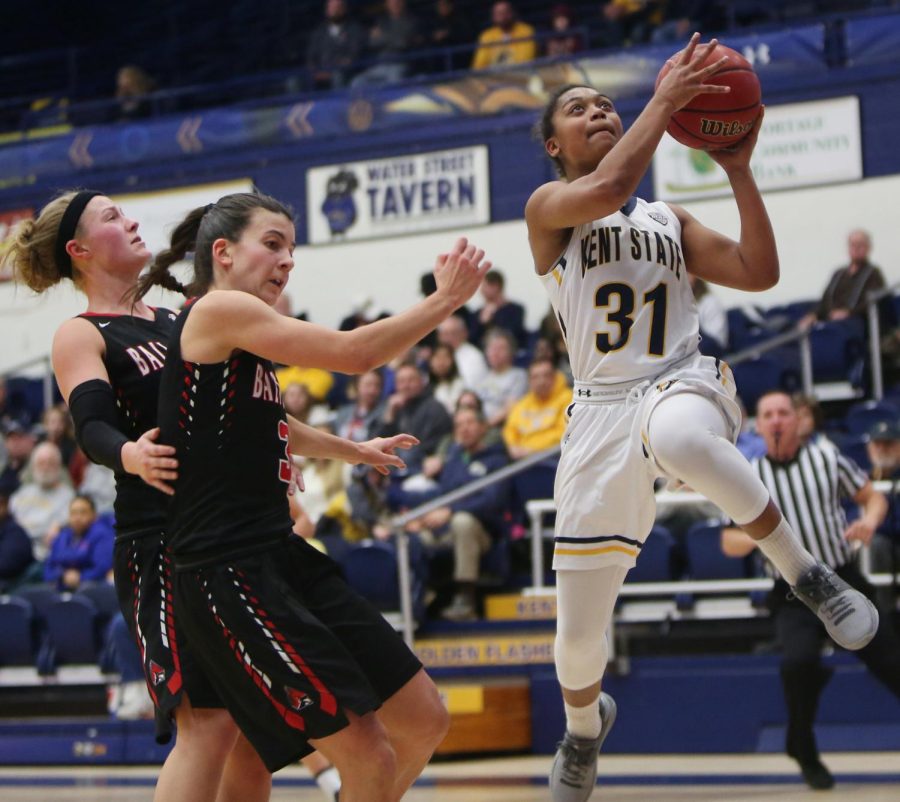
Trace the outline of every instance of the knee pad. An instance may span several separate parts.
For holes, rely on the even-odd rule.
[[[769,501],[768,492],[754,471],[727,436],[728,430],[724,416],[714,402],[696,393],[682,392],[660,402],[651,414],[647,426],[647,435],[652,456],[663,471],[707,497],[739,525],[752,521],[762,513]]]
[[[557,576],[557,632],[554,650],[558,681],[563,688],[577,690],[588,687],[601,679],[606,667],[609,652],[606,634],[618,594],[628,569],[615,565],[587,571],[558,571]]]

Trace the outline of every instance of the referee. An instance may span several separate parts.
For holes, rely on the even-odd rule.
[[[757,428],[766,443],[766,454],[751,463],[795,532],[812,555],[834,569],[838,575],[875,602],[875,588],[861,575],[854,558],[855,547],[868,544],[887,513],[887,500],[875,490],[864,472],[831,444],[801,443],[799,420],[790,396],[777,390],[762,396],[757,404]],[[820,759],[813,729],[819,698],[832,673],[821,664],[821,649],[826,636],[820,621],[801,603],[790,595],[787,583],[777,576],[769,602],[782,654],[781,675],[788,715],[786,753],[799,763],[805,782],[814,789],[830,789],[835,781]],[[856,653],[874,675],[900,699],[900,641],[892,628],[892,616],[881,615],[878,631],[870,643]],[[725,528],[722,534],[722,548],[729,556],[744,556],[752,551],[755,543],[739,529]],[[851,499],[860,506],[861,516],[848,525],[840,499]]]

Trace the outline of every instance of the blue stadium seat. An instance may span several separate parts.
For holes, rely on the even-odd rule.
[[[864,401],[854,404],[847,412],[844,419],[844,425],[847,432],[852,435],[865,435],[875,423],[886,421],[893,422],[900,422],[900,407],[891,401],[883,400],[881,401]]]
[[[340,564],[349,585],[361,595],[382,611],[395,611],[400,609],[400,599],[396,553],[393,546],[377,541],[367,541],[350,547],[340,558]]]
[[[53,650],[55,666],[75,664],[97,664],[100,653],[100,639],[97,627],[97,609],[87,597],[63,594],[59,599],[48,607],[45,614],[50,643]]]
[[[671,581],[673,577],[672,559],[675,542],[671,533],[665,526],[655,525],[648,536],[639,555],[636,566],[629,571],[625,581],[629,583],[638,582],[660,582]]]
[[[512,523],[530,527],[530,521],[525,510],[525,505],[528,501],[537,500],[552,499],[556,472],[558,461],[552,460],[535,465],[515,475],[511,479],[512,485],[510,507],[512,514]],[[555,513],[544,516],[545,526],[551,527],[555,519]]]
[[[101,638],[101,645],[98,663],[103,673],[114,673],[116,668],[115,649],[113,641],[110,637],[110,633],[112,621],[121,615],[117,594],[113,584],[106,582],[86,582],[81,585],[74,595],[85,598],[92,602],[97,612],[97,628]]]
[[[765,393],[774,389],[785,389],[785,369],[780,361],[768,355],[764,354],[755,358],[732,365],[737,390],[743,401],[747,410],[752,414],[755,409],[757,401]]]
[[[722,526],[718,520],[711,519],[693,524],[686,533],[685,540],[689,577],[694,580],[737,579],[748,578],[746,559],[729,557],[722,552],[720,543]]]
[[[813,378],[815,382],[846,381],[849,375],[853,384],[857,385],[862,381],[865,356],[864,330],[862,321],[855,318],[818,324],[812,328],[809,335],[812,360]]]
[[[0,666],[30,666],[35,664],[35,636],[33,607],[28,601],[15,597],[1,597],[0,602]]]

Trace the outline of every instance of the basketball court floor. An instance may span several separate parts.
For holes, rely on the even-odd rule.
[[[656,756],[605,756],[601,759],[599,781],[591,802],[805,802],[815,799],[837,802],[897,802],[900,798],[900,753],[843,753],[823,756],[838,780],[835,789],[828,793],[810,791],[801,781],[792,761],[778,755]],[[546,802],[550,799],[545,782],[551,759],[546,756],[468,761],[439,762],[429,767],[418,783],[404,798],[409,802]],[[154,767],[40,768],[0,768],[0,802],[150,802],[158,769]],[[272,802],[324,802],[324,797],[301,768],[292,767],[276,774]]]

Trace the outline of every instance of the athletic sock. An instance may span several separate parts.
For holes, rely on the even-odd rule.
[[[803,546],[783,516],[777,527],[766,537],[756,541],[756,545],[776,568],[790,585],[794,586],[801,575],[816,564],[816,560]]]
[[[337,770],[333,765],[316,774],[314,778],[317,784],[329,800],[335,799],[338,791],[340,790],[341,782],[339,774]]]
[[[572,735],[580,738],[591,739],[597,738],[600,734],[602,725],[599,706],[599,691],[597,697],[585,707],[574,707],[564,701],[564,706],[568,732]]]

